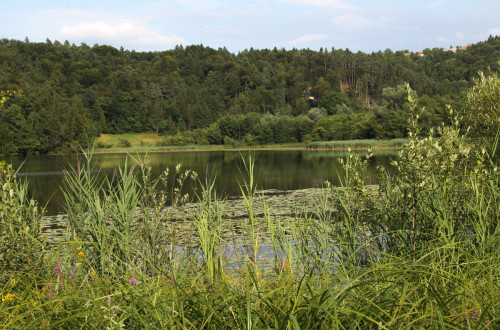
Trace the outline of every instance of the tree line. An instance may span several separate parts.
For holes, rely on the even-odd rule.
[[[480,70],[498,72],[499,66],[500,36],[490,36],[487,40],[455,52],[445,52],[438,48],[423,50],[424,56],[417,54],[405,55],[405,51],[352,52],[348,49],[321,49],[317,51],[306,49],[248,49],[235,54],[224,48],[214,49],[202,45],[180,46],[162,52],[136,52],[103,45],[77,45],[57,41],[35,42],[4,39],[0,40],[0,91],[20,91],[5,101],[0,114],[0,154],[32,154],[70,151],[77,145],[87,145],[102,133],[156,132],[165,136],[165,144],[264,144],[327,140],[400,138],[406,136],[408,111],[404,83],[408,82],[419,96],[419,103],[427,108],[420,120],[424,130],[447,120],[446,103],[459,108],[464,104],[465,93]]]

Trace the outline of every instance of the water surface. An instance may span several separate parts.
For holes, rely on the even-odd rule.
[[[182,168],[197,171],[202,182],[208,177],[215,178],[215,186],[219,194],[227,196],[235,196],[240,195],[239,183],[243,182],[244,165],[241,157],[247,157],[251,154],[255,161],[255,173],[258,189],[265,189],[292,190],[319,187],[327,180],[336,185],[340,184],[339,175],[343,171],[337,159],[346,156],[346,152],[321,150],[269,150],[247,151],[184,151],[152,153],[148,154],[153,170],[153,176],[156,177],[167,168],[173,173],[177,164],[182,164]],[[51,215],[64,212],[64,199],[60,190],[62,183],[62,174],[70,165],[76,168],[77,160],[77,155],[41,155],[24,158],[0,157],[0,159],[12,163],[15,169],[19,169],[20,177],[29,181],[29,191],[42,206],[47,205],[47,213]],[[114,153],[112,154],[96,154],[92,156],[96,164],[96,175],[111,178],[116,167],[125,165],[127,154]],[[388,167],[391,158],[397,157],[395,151],[375,154],[370,163],[368,183],[376,183],[375,168],[378,163]],[[133,157],[145,157],[145,154],[134,154]],[[129,157],[128,164],[132,163]]]

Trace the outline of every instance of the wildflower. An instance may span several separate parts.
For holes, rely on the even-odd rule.
[[[84,252],[80,251],[77,255],[77,256],[79,260],[79,261],[83,261],[84,259]]]
[[[131,279],[130,281],[130,285],[136,285],[137,283],[138,282],[134,279]]]
[[[55,296],[55,292],[53,291],[51,291],[50,294],[51,297],[54,297]]]
[[[62,277],[62,273],[59,261],[58,260],[56,266],[55,271],[58,275]]]
[[[14,300],[15,296],[15,294],[10,294],[10,293],[6,295],[7,296],[2,297],[2,302],[10,301]]]

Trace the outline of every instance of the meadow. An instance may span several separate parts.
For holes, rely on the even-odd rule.
[[[258,146],[248,146],[241,144],[229,145],[211,145],[195,144],[171,145],[165,142],[165,137],[154,133],[124,133],[122,134],[101,134],[95,141],[95,147],[94,152],[98,153],[117,152],[124,153],[128,152],[132,153],[139,152],[154,152],[171,151],[194,150],[200,151],[207,150],[235,150],[260,149],[297,149],[305,147],[305,143],[296,143],[274,144]]]
[[[427,136],[420,135],[417,110],[410,93],[410,139],[402,147],[391,174],[380,167],[380,184],[375,191],[365,184],[365,173],[372,152],[362,157],[350,151],[342,160],[343,187],[327,187],[314,204],[314,212],[300,212],[302,205],[296,204],[297,211],[294,217],[281,217],[272,213],[264,198],[257,193],[254,160],[245,156],[238,180],[247,211],[239,226],[237,242],[225,239],[225,202],[214,189],[213,181],[199,182],[197,174],[177,165],[173,181],[167,182],[169,168],[156,180],[152,180],[148,158],[134,157],[109,180],[99,182],[93,174],[92,154],[82,154],[82,161],[66,174],[62,188],[65,195],[68,224],[64,243],[52,244],[40,234],[42,212],[26,193],[26,184],[16,179],[14,171],[6,163],[1,166],[1,233],[0,324],[1,328],[246,328],[384,329],[409,328],[494,329],[500,327],[500,257],[499,253],[500,179],[497,149],[498,135],[491,143],[469,145],[459,117],[452,113],[452,126],[439,126]],[[180,208],[187,200],[180,192],[183,185],[193,183],[199,186],[198,209],[184,219],[195,229],[187,232],[177,230],[165,209],[168,201]],[[257,218],[254,211],[258,203],[263,212]]]

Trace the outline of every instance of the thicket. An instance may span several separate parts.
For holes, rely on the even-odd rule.
[[[371,154],[364,159],[352,153],[343,159],[343,187],[329,187],[317,202],[317,212],[286,219],[270,215],[268,206],[258,193],[253,160],[244,158],[240,185],[248,214],[234,229],[226,228],[224,200],[219,198],[212,182],[201,183],[198,211],[188,216],[182,226],[191,227],[193,231],[180,231],[163,210],[168,198],[176,205],[183,205],[182,185],[197,183],[196,174],[177,165],[173,182],[167,182],[168,170],[157,180],[152,180],[147,159],[134,159],[107,181],[98,181],[93,174],[92,155],[87,153],[65,176],[64,189],[69,220],[65,242],[51,246],[40,237],[40,215],[36,202],[30,201],[11,168],[2,163],[0,212],[1,230],[0,325],[6,328],[103,327],[164,328],[458,328],[494,329],[500,326],[500,256],[497,251],[500,241],[500,174],[497,155],[498,132],[475,145],[465,142],[469,130],[461,128],[461,117],[449,109],[451,125],[442,125],[424,134],[419,123],[421,113],[416,106],[414,93],[406,86],[410,117],[409,139],[394,162],[391,175],[381,167],[381,183],[375,195],[365,184],[365,171]],[[495,95],[496,91],[482,88],[478,80],[468,99]],[[254,217],[255,203],[262,203],[264,218]]]
[[[48,40],[44,43],[3,39],[0,43],[0,90],[20,90],[22,94],[8,100],[0,113],[0,154],[31,154],[74,150],[75,146],[92,144],[95,137],[102,133],[155,132],[167,136],[163,144],[171,145],[202,144],[259,144],[329,140],[405,138],[407,133],[408,104],[402,82],[408,82],[418,94],[420,103],[428,109],[421,117],[421,125],[426,131],[447,119],[445,104],[453,104],[458,110],[463,105],[466,91],[479,70],[497,72],[500,38],[493,36],[456,53],[436,49],[424,49],[425,56],[405,56],[403,51],[386,50],[369,54],[340,49],[245,50],[234,55],[223,48],[216,50],[200,45],[181,47],[161,52],[134,52],[103,45],[77,45]]]

